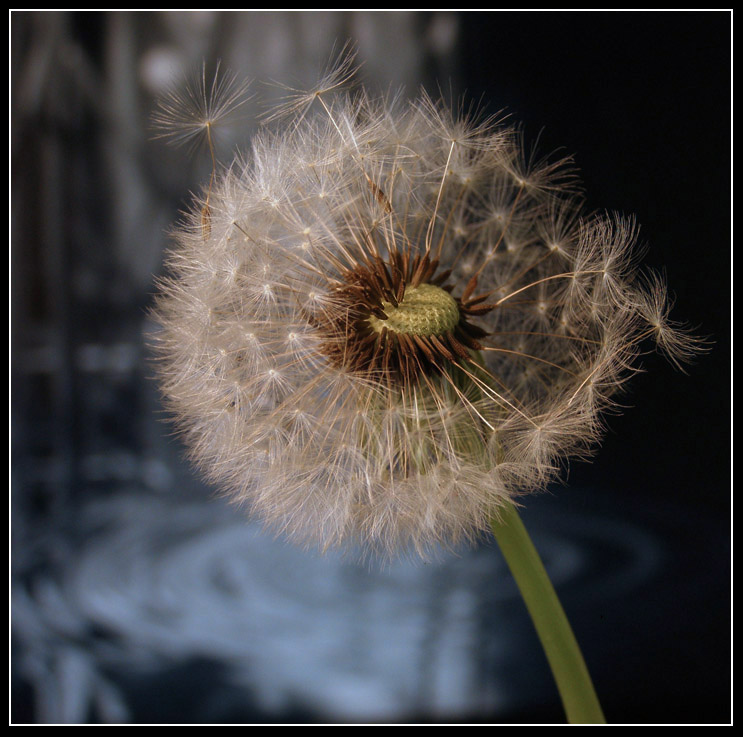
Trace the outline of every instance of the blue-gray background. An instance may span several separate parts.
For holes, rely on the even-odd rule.
[[[333,48],[352,38],[363,62],[362,79],[373,88],[426,85],[510,113],[545,154],[559,148],[576,156],[591,207],[636,214],[647,249],[645,263],[665,270],[678,302],[674,314],[713,338],[714,348],[684,375],[649,355],[593,464],[573,464],[566,484],[530,500],[523,514],[572,621],[610,722],[727,723],[730,719],[730,288],[730,15],[724,12],[618,13],[11,13],[11,128],[12,720],[16,723],[561,722],[562,712],[544,657],[497,548],[491,542],[424,564],[403,560],[380,568],[335,555],[322,557],[271,538],[204,487],[181,459],[182,449],[163,419],[146,359],[147,312],[167,241],[165,231],[208,171],[208,162],[152,141],[148,122],[156,97],[180,74],[216,60],[247,78],[311,83]],[[234,139],[223,140],[222,158],[251,131],[250,115]]]

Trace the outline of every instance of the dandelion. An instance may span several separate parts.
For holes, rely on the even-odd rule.
[[[616,216],[583,213],[571,163],[527,160],[517,132],[490,119],[482,123],[456,117],[426,96],[412,103],[345,94],[337,85],[324,84],[283,104],[292,116],[256,134],[249,157],[239,158],[210,185],[207,197],[179,227],[155,314],[162,328],[157,340],[161,386],[193,459],[209,479],[259,517],[296,540],[327,548],[354,540],[388,553],[411,545],[423,553],[436,544],[455,545],[484,531],[499,508],[553,479],[568,457],[587,455],[602,432],[602,416],[633,369],[643,338],[654,338],[675,362],[686,359],[694,341],[668,321],[664,284],[657,275],[639,278],[632,257],[638,233],[633,221]],[[203,229],[204,205],[209,204],[210,228]]]
[[[344,91],[352,69],[346,60],[311,91],[291,91],[252,141],[251,149],[211,182],[208,193],[178,227],[156,310],[160,387],[194,463],[229,497],[293,540],[325,549],[351,542],[388,554],[411,547],[424,555],[435,545],[459,545],[494,527],[505,553],[518,499],[553,480],[569,458],[587,456],[603,432],[603,417],[634,370],[644,340],[653,340],[678,364],[700,347],[688,333],[669,321],[665,286],[660,276],[640,274],[633,257],[639,232],[631,218],[585,212],[571,161],[546,161],[526,154],[518,131],[496,120],[456,114],[425,95],[412,102]],[[208,204],[209,228],[202,222]]]

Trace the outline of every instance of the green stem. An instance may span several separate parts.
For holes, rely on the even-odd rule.
[[[501,550],[516,581],[540,639],[557,685],[569,723],[593,724],[606,723],[584,660],[572,630],[543,564],[515,508],[509,504],[501,510],[498,517],[491,520],[491,526]]]

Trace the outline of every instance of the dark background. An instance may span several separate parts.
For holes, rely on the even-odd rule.
[[[731,297],[731,15],[725,12],[491,13],[378,15],[371,24],[379,37],[359,43],[368,80],[386,88],[389,68],[400,70],[400,81],[422,81],[435,92],[435,79],[492,112],[506,111],[540,150],[575,154],[590,207],[636,215],[646,249],[644,264],[664,271],[677,304],[672,315],[710,338],[710,351],[681,374],[654,353],[643,358],[644,373],[636,376],[594,462],[572,465],[566,483],[531,501],[522,515],[551,568],[576,548],[580,561],[557,587],[585,654],[609,722],[631,723],[726,723],[730,721]],[[149,140],[146,121],[154,103],[147,89],[122,83],[133,97],[106,95],[106,85],[135,74],[143,55],[169,33],[171,45],[189,44],[155,13],[11,13],[11,187],[13,663],[12,718],[15,722],[351,722],[331,680],[324,700],[302,695],[302,687],[275,686],[294,695],[282,701],[248,692],[220,652],[156,642],[98,616],[88,604],[99,574],[87,568],[93,539],[105,557],[109,531],[120,532],[135,510],[154,502],[163,518],[159,534],[189,551],[196,522],[219,506],[180,459],[180,448],[162,422],[146,359],[147,311],[166,240],[163,234],[203,172],[203,163]],[[375,721],[547,723],[564,719],[540,647],[491,543],[431,565],[378,572],[344,563],[337,601],[403,580],[425,592],[424,604],[410,602],[409,616],[420,606],[437,622],[437,587],[447,590],[463,575],[478,619],[476,640],[460,647],[477,660],[478,683],[492,683],[499,699],[442,698],[430,683],[388,713],[377,711],[371,694],[367,711]],[[309,57],[325,59],[331,50],[319,28],[324,20],[338,42],[367,28],[351,13],[288,16]],[[221,14],[184,57],[214,58],[238,42],[233,14]],[[270,571],[277,544],[258,536],[253,553]],[[271,13],[249,17],[256,37],[274,26]],[[421,648],[421,673],[437,670],[424,653],[441,653],[436,644]],[[437,22],[455,34],[450,44],[431,41]],[[219,509],[214,526],[238,524],[236,511]],[[489,593],[493,571],[506,595]],[[168,557],[153,545],[148,566]],[[322,671],[308,674],[322,693]],[[184,500],[195,506],[179,517],[177,511]],[[255,664],[251,678],[260,684],[263,671]],[[323,576],[315,558],[307,569]]]

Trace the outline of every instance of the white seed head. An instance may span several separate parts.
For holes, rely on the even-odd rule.
[[[209,184],[207,228],[204,201],[196,202],[189,222],[178,227],[154,315],[161,328],[156,340],[161,388],[193,460],[210,480],[268,524],[297,540],[326,548],[353,541],[387,553],[411,546],[423,554],[434,544],[454,545],[478,535],[501,504],[548,484],[569,456],[586,456],[602,434],[602,417],[633,370],[642,339],[654,337],[676,363],[697,350],[700,344],[669,322],[665,286],[659,277],[639,278],[632,257],[638,230],[631,219],[581,212],[571,163],[538,161],[524,153],[520,135],[497,122],[459,118],[427,96],[413,103],[346,95],[340,87],[353,72],[346,62],[309,93],[293,93],[253,140],[250,159],[241,159]]]

